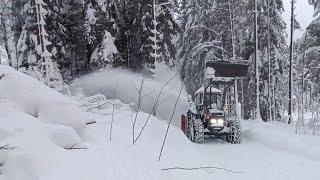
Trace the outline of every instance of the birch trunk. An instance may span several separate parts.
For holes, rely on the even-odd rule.
[[[258,46],[258,13],[257,4],[257,0],[254,0],[254,4],[255,10],[254,9],[255,17],[255,22],[254,26],[255,32],[255,62],[256,80],[256,119],[261,119],[260,106],[260,93],[259,89],[260,85],[259,70],[259,63]]]

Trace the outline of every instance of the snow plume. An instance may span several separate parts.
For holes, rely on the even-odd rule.
[[[121,69],[105,69],[103,70],[76,80],[72,85],[72,89],[82,88],[88,97],[99,93],[104,95],[108,98],[112,99],[114,90],[118,81],[117,99],[119,99],[123,102],[129,104],[133,103],[137,104],[138,100],[138,93],[137,89],[140,87],[143,76],[139,74],[132,73]],[[181,84],[180,78],[178,74],[163,63],[157,65],[157,70],[155,75],[155,79],[147,79],[144,84],[142,90],[142,96],[145,96],[142,101],[141,108],[140,108],[143,112],[150,113],[164,84],[172,79],[168,85],[164,88],[158,102],[161,104],[156,110],[155,114],[159,119],[169,120],[172,113],[175,102],[178,97]],[[174,116],[173,123],[176,125],[180,124],[180,115],[186,112],[189,105],[187,101],[187,94],[184,90],[180,99]]]

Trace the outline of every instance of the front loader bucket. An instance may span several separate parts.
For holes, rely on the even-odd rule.
[[[242,77],[246,77],[248,71],[249,65],[246,63],[239,62],[221,61],[208,61],[206,64],[206,68],[213,68],[214,70],[214,76],[217,77],[228,77],[233,78]]]

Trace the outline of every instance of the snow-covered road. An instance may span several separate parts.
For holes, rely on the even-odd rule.
[[[130,127],[124,128],[125,124],[130,124],[130,120],[125,123],[125,117],[122,113],[119,120],[124,123],[118,124],[114,131],[114,139],[112,143],[104,140],[107,147],[113,143],[122,144],[130,149],[139,151],[146,156],[142,157],[137,162],[147,159],[154,163],[158,169],[174,167],[195,168],[210,166],[217,167],[217,169],[187,170],[177,170],[163,171],[166,178],[177,179],[192,179],[199,178],[203,180],[216,178],[229,180],[232,179],[240,179],[283,180],[288,179],[292,180],[305,178],[312,179],[316,179],[320,178],[320,174],[316,173],[320,166],[320,137],[298,136],[293,134],[295,128],[287,127],[281,124],[257,122],[253,121],[249,122],[243,121],[244,131],[244,136],[243,143],[238,145],[229,144],[221,140],[212,138],[206,140],[204,144],[197,144],[191,143],[177,127],[172,127],[169,134],[167,143],[161,161],[157,162],[158,155],[164,134],[166,123],[155,120],[151,121],[143,137],[139,143],[134,146],[130,145],[132,136]],[[97,124],[91,127],[93,132],[98,132],[99,126],[103,132],[110,127],[107,117],[100,117]],[[228,170],[235,171],[230,173]],[[225,168],[226,170],[218,169]]]

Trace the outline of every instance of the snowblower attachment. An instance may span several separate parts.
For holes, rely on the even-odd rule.
[[[209,61],[206,63],[207,75],[209,76],[208,78],[218,77],[229,78],[241,78],[246,76],[248,71],[249,66],[248,62],[244,61],[240,62],[241,61],[232,62],[234,61]]]

